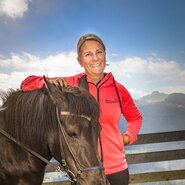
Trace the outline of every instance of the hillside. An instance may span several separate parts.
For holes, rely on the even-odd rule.
[[[155,91],[151,94],[143,97],[140,99],[136,101],[136,103],[143,116],[143,124],[140,133],[145,133],[162,132],[180,130],[185,130],[185,94],[180,93],[166,94]],[[126,125],[124,119],[122,119],[120,125],[121,130],[125,130]]]
[[[155,103],[164,101],[168,95],[168,94],[157,92],[159,91],[154,91],[153,93],[145,96],[138,100],[139,103],[142,104]]]
[[[174,93],[169,95],[165,98],[164,102],[165,104],[174,105],[175,107],[175,105],[180,107],[182,107],[180,106],[185,107],[185,94],[179,93]]]
[[[142,132],[161,132],[166,131],[181,130],[185,130],[185,94],[177,93],[169,94],[169,95],[162,93],[156,92],[151,93],[153,94],[144,97],[138,102],[138,106],[143,116],[143,125],[141,131]]]

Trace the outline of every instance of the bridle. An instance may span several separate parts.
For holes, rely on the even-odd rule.
[[[76,157],[70,145],[66,136],[66,132],[63,125],[62,124],[60,120],[59,112],[57,106],[56,108],[56,112],[58,124],[62,135],[69,151],[75,163],[77,171],[76,176],[75,175],[68,167],[65,159],[64,148],[63,144],[60,138],[60,150],[62,153],[63,159],[62,157],[61,164],[62,166],[67,173],[70,178],[70,181],[75,184],[77,183],[77,180],[79,176],[80,175],[84,172],[99,170],[103,170],[104,168],[102,166],[86,167],[82,164],[80,162]],[[67,111],[62,111],[61,110],[60,115],[65,116],[76,116],[87,119],[89,121],[91,121],[91,118],[82,114],[80,115],[73,114]]]
[[[77,175],[75,176],[74,172],[72,172],[68,167],[65,158],[63,143],[62,143],[61,139],[59,139],[60,145],[60,150],[62,154],[62,159],[60,164],[61,164],[64,170],[67,174],[70,181],[75,185],[77,184],[78,177],[83,173],[85,172],[98,170],[102,170],[105,169],[101,166],[87,167],[87,168],[83,165],[80,162],[76,157],[68,141],[66,136],[66,132],[60,120],[59,113],[58,109],[56,106],[56,114],[59,127],[62,135],[70,153],[75,163],[77,171],[76,173]],[[49,166],[56,171],[61,173],[64,174],[59,165],[56,165],[51,162],[44,157],[39,154],[21,143],[16,138],[12,136],[7,132],[1,128],[0,129],[0,133],[21,147],[26,151],[33,155],[45,163]],[[89,121],[91,121],[91,118],[82,114],[83,115],[79,115],[73,114],[67,111],[62,111],[61,113],[60,111],[60,115],[67,116],[76,116],[84,118],[88,120]]]

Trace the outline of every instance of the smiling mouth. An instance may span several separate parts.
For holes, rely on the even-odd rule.
[[[98,63],[100,64],[91,64],[92,67],[98,67],[102,64]]]

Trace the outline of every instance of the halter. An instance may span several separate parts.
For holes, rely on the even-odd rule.
[[[91,118],[82,114],[80,115],[73,114],[69,112],[65,111],[61,111],[60,114],[66,116],[75,116],[84,118],[88,120],[89,121],[91,121]],[[57,113],[58,115],[58,111],[57,109]],[[59,122],[60,124],[60,120],[59,118]]]
[[[66,136],[66,132],[60,120],[59,115],[58,109],[56,106],[56,112],[58,124],[63,137],[70,153],[76,165],[77,172],[77,176],[75,176],[73,172],[70,170],[69,169],[66,162],[64,152],[64,148],[61,139],[59,139],[61,151],[63,159],[61,160],[61,164],[68,176],[70,181],[75,185],[77,183],[77,179],[79,175],[80,175],[84,172],[99,170],[103,170],[104,169],[102,166],[98,166],[85,168],[85,166],[81,164],[79,160],[76,157],[70,146]],[[20,142],[14,137],[1,128],[0,129],[0,133],[15,143],[21,147],[26,151],[33,155],[45,163],[56,171],[61,173],[63,174],[65,173],[61,170],[59,165],[56,165],[52,163],[48,160],[36,152],[24,145]],[[84,118],[88,120],[89,121],[91,121],[91,118],[82,114],[80,115],[73,114],[69,112],[65,111],[63,111],[59,113],[64,116],[76,116]]]
[[[71,155],[76,165],[77,172],[75,177],[75,175],[68,167],[65,159],[64,148],[63,144],[60,139],[60,146],[63,158],[61,161],[61,165],[62,165],[64,169],[67,173],[70,178],[70,181],[75,184],[77,183],[77,179],[79,175],[80,175],[84,172],[99,170],[103,170],[104,168],[101,166],[90,167],[86,167],[80,163],[80,162],[76,157],[72,149],[69,144],[68,140],[66,136],[66,132],[60,120],[59,116],[59,112],[57,106],[56,109],[57,120],[59,124],[60,130],[64,139],[65,143],[66,144]],[[60,115],[65,116],[76,116],[87,119],[89,121],[91,121],[91,118],[82,114],[80,115],[73,114],[69,112],[65,111],[62,111],[61,110]]]

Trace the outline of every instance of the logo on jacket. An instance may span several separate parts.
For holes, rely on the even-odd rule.
[[[118,103],[118,99],[113,99],[115,100],[105,100],[105,103],[111,104],[114,103]]]

